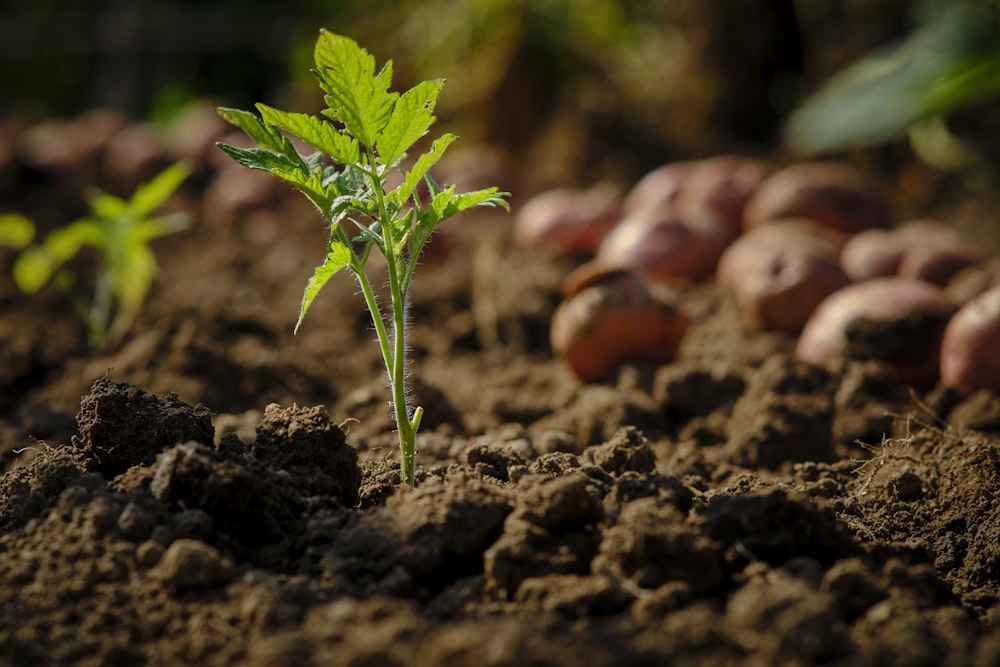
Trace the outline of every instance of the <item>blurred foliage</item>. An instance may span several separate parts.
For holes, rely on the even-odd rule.
[[[662,162],[722,152],[768,152],[780,144],[782,122],[809,91],[848,61],[903,34],[914,0],[385,0],[376,4],[366,0],[286,0],[280,4],[263,0],[0,0],[0,116],[15,109],[64,117],[95,106],[111,106],[164,123],[191,99],[209,98],[215,103],[244,108],[256,100],[295,110],[315,113],[320,105],[309,70],[316,31],[323,26],[364,43],[379,60],[393,59],[400,88],[433,77],[449,81],[437,109],[442,129],[462,135],[465,145],[482,143],[502,149],[514,166],[530,165],[535,188],[559,182],[632,177]]]
[[[919,24],[906,39],[873,52],[840,71],[791,115],[787,130],[788,143],[800,153],[813,154],[873,145],[909,136],[916,153],[938,168],[957,168],[971,160],[972,153],[948,132],[943,119],[956,111],[1000,94],[1000,1],[982,0],[977,2],[927,3],[918,14]]]
[[[683,0],[388,0],[377,4],[360,0],[288,0],[279,6],[263,0],[214,0],[209,4],[192,0],[0,0],[0,73],[5,89],[0,111],[26,107],[40,114],[69,115],[94,106],[114,106],[135,115],[166,119],[191,98],[211,97],[220,103],[245,106],[257,98],[306,110],[320,102],[302,94],[311,89],[308,48],[321,25],[366,43],[380,59],[393,58],[401,85],[443,76],[450,82],[439,108],[443,123],[469,140],[499,145],[531,160],[558,150],[567,162],[601,164],[611,152],[646,152],[648,163],[694,152],[707,152],[729,134],[710,131],[713,101],[722,87],[712,65],[703,65],[702,51],[735,41],[725,35],[767,28],[774,7],[791,7],[792,0],[742,0],[698,2]],[[781,110],[775,110],[739,131],[751,140],[767,139]],[[757,55],[749,53],[736,60],[753,62]],[[761,48],[780,42],[770,35]],[[758,17],[748,27],[743,15]],[[786,41],[796,45],[794,28]]]

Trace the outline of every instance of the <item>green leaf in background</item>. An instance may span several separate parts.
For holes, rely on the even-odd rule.
[[[98,193],[90,197],[89,204],[94,217],[99,220],[114,220],[123,219],[130,215],[129,207],[126,201],[118,197],[104,193]]]
[[[21,214],[11,213],[13,214],[0,214],[0,245],[20,250],[28,246],[33,239],[36,231],[33,221]]]
[[[123,314],[128,318],[133,317],[140,309],[151,287],[157,271],[157,264],[152,250],[144,243],[130,243],[119,259],[110,266],[108,273],[113,293]]]
[[[15,282],[20,290],[26,294],[33,294],[37,292],[48,283],[57,268],[56,264],[50,254],[40,247],[33,246],[24,250],[15,261],[12,270]]]
[[[921,27],[900,44],[872,54],[841,71],[791,115],[786,130],[786,139],[789,146],[800,153],[811,154],[881,143],[902,137],[917,123],[940,116],[1000,92],[1000,10],[960,4],[942,6],[930,14]]]
[[[138,186],[128,203],[131,213],[139,218],[145,218],[165,204],[190,174],[190,170],[184,163],[177,163],[168,167],[148,182]]]

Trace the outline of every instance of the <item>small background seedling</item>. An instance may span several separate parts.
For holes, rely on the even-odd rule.
[[[95,350],[117,341],[127,332],[148,294],[158,268],[150,243],[155,239],[188,227],[188,214],[181,212],[162,217],[151,217],[174,193],[190,172],[182,163],[166,169],[151,181],[138,187],[130,199],[126,200],[104,193],[96,193],[90,200],[91,214],[51,232],[39,243],[35,244],[36,224],[21,213],[0,215],[0,244],[21,251],[13,264],[13,277],[19,289],[26,294],[34,294],[48,284],[70,295],[87,325],[89,345]],[[98,252],[98,266],[92,295],[86,295],[81,281],[67,265],[86,246]]]
[[[414,484],[415,439],[423,409],[408,406],[406,350],[406,299],[419,256],[440,223],[463,210],[479,206],[507,208],[506,194],[494,187],[463,194],[437,184],[428,172],[458,137],[447,133],[441,136],[408,169],[402,164],[409,150],[425,135],[436,119],[433,112],[444,81],[425,81],[402,93],[390,92],[393,71],[391,59],[376,73],[374,58],[350,38],[322,30],[314,48],[315,73],[327,105],[322,118],[302,113],[289,113],[258,103],[259,115],[241,110],[221,107],[218,112],[229,122],[243,130],[258,146],[247,149],[224,144],[218,145],[237,162],[249,168],[266,171],[286,181],[310,199],[328,223],[330,230],[323,263],[315,270],[304,291],[296,331],[317,294],[332,276],[346,267],[357,278],[373,321],[390,384],[401,453],[401,474],[405,484]],[[383,313],[365,268],[375,248],[385,257],[390,300],[388,311]],[[316,152],[301,154],[285,134],[297,138]],[[400,172],[399,184],[393,188],[388,185],[390,172]],[[417,190],[422,181],[429,188],[425,199]]]

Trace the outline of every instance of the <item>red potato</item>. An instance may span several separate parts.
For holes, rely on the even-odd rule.
[[[618,223],[621,218],[621,195],[617,188],[609,184],[599,184],[582,191],[565,188],[549,190],[534,196],[521,207],[514,224],[514,243],[523,247],[538,247],[566,257],[592,257],[602,240]]]
[[[844,245],[840,259],[842,267],[852,281],[860,281],[896,274],[905,251],[904,245],[900,236],[896,231],[884,229],[868,229],[852,236]]]
[[[847,164],[835,162],[805,162],[789,166],[771,175],[760,184],[746,205],[743,221],[744,229],[749,230],[771,220],[786,218],[808,218],[845,233],[854,234],[866,229],[887,227],[889,220],[888,208],[880,196],[866,185],[859,172]]]
[[[621,270],[606,270],[595,266],[588,276],[571,285],[567,297],[554,313],[551,324],[550,337],[553,350],[582,382],[596,382],[605,378],[620,364],[628,362],[666,363],[673,359],[689,325],[689,319],[664,299],[657,297],[640,275]]]
[[[771,221],[748,232],[728,247],[719,262],[718,280],[734,297],[749,321],[755,326],[796,334],[801,330],[817,306],[829,295],[848,284],[849,280],[839,265],[838,254],[842,239],[809,220],[789,220]]]
[[[637,181],[625,195],[622,208],[624,214],[628,215],[642,209],[652,206],[657,206],[667,202],[675,201],[679,197],[683,184],[694,168],[697,163],[692,161],[679,161],[663,165],[649,172]]]
[[[939,285],[944,285],[959,271],[983,258],[983,254],[951,227],[932,220],[913,220],[891,230],[871,229],[858,233],[845,244],[841,257],[842,265],[852,280],[859,281],[879,276],[894,275],[920,279]]]
[[[762,161],[737,155],[721,155],[696,162],[684,182],[677,202],[680,207],[705,207],[715,213],[732,228],[734,237],[740,233],[746,204],[767,175],[767,169]]]
[[[1000,396],[1000,284],[980,294],[957,311],[946,327],[941,344],[940,372],[942,384],[970,392],[987,388]]]
[[[668,202],[664,202],[659,205],[645,208],[628,215],[605,237],[598,250],[595,260],[605,266],[623,268],[638,272],[648,279],[659,282],[681,282],[702,280],[712,274],[724,250],[733,239],[732,229],[715,214],[707,210],[681,209]]]
[[[637,182],[626,195],[622,210],[628,215],[643,209],[670,203],[682,208],[707,208],[733,227],[735,237],[741,229],[743,212],[746,203],[767,174],[767,169],[761,161],[737,155],[721,155],[697,161],[683,161],[666,164],[650,172]]]
[[[902,382],[921,384],[932,383],[938,376],[942,333],[955,310],[942,289],[928,282],[896,276],[889,276],[852,284],[833,293],[818,306],[801,333],[796,350],[797,357],[819,365],[840,357],[881,362]]]

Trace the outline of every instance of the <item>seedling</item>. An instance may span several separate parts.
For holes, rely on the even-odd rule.
[[[333,275],[346,267],[357,279],[372,319],[388,376],[400,446],[402,482],[413,486],[415,467],[415,438],[424,411],[408,404],[406,346],[406,299],[420,254],[440,223],[463,210],[479,206],[508,208],[507,194],[494,187],[461,194],[453,186],[441,188],[428,172],[458,137],[444,133],[408,168],[403,163],[408,151],[425,135],[436,119],[433,112],[444,81],[425,81],[400,94],[389,90],[392,77],[391,59],[376,73],[374,58],[350,38],[321,30],[314,51],[316,76],[328,107],[321,112],[325,119],[307,114],[283,112],[263,104],[255,105],[261,116],[242,110],[220,107],[219,112],[227,121],[243,130],[258,147],[246,149],[219,143],[219,147],[242,165],[271,173],[292,185],[310,199],[330,226],[324,260],[306,284],[295,329],[297,333],[313,300]],[[375,248],[384,256],[391,306],[383,312],[365,268]],[[286,135],[299,139],[316,151],[302,155]],[[398,171],[402,181],[391,189],[389,175]],[[417,189],[423,180],[428,190],[425,199]]]
[[[33,294],[49,284],[71,295],[80,314],[87,324],[89,343],[92,349],[99,349],[123,336],[140,310],[159,268],[149,242],[165,235],[185,229],[188,224],[188,214],[181,212],[158,218],[150,216],[166,202],[188,175],[188,169],[181,163],[166,169],[148,183],[139,186],[128,201],[99,191],[90,200],[91,215],[49,233],[41,243],[33,244],[36,228],[33,221],[20,214],[0,215],[0,244],[21,250],[13,265],[13,277],[19,289],[26,294]],[[85,246],[93,247],[100,254],[92,298],[85,295],[78,279],[67,265]]]

